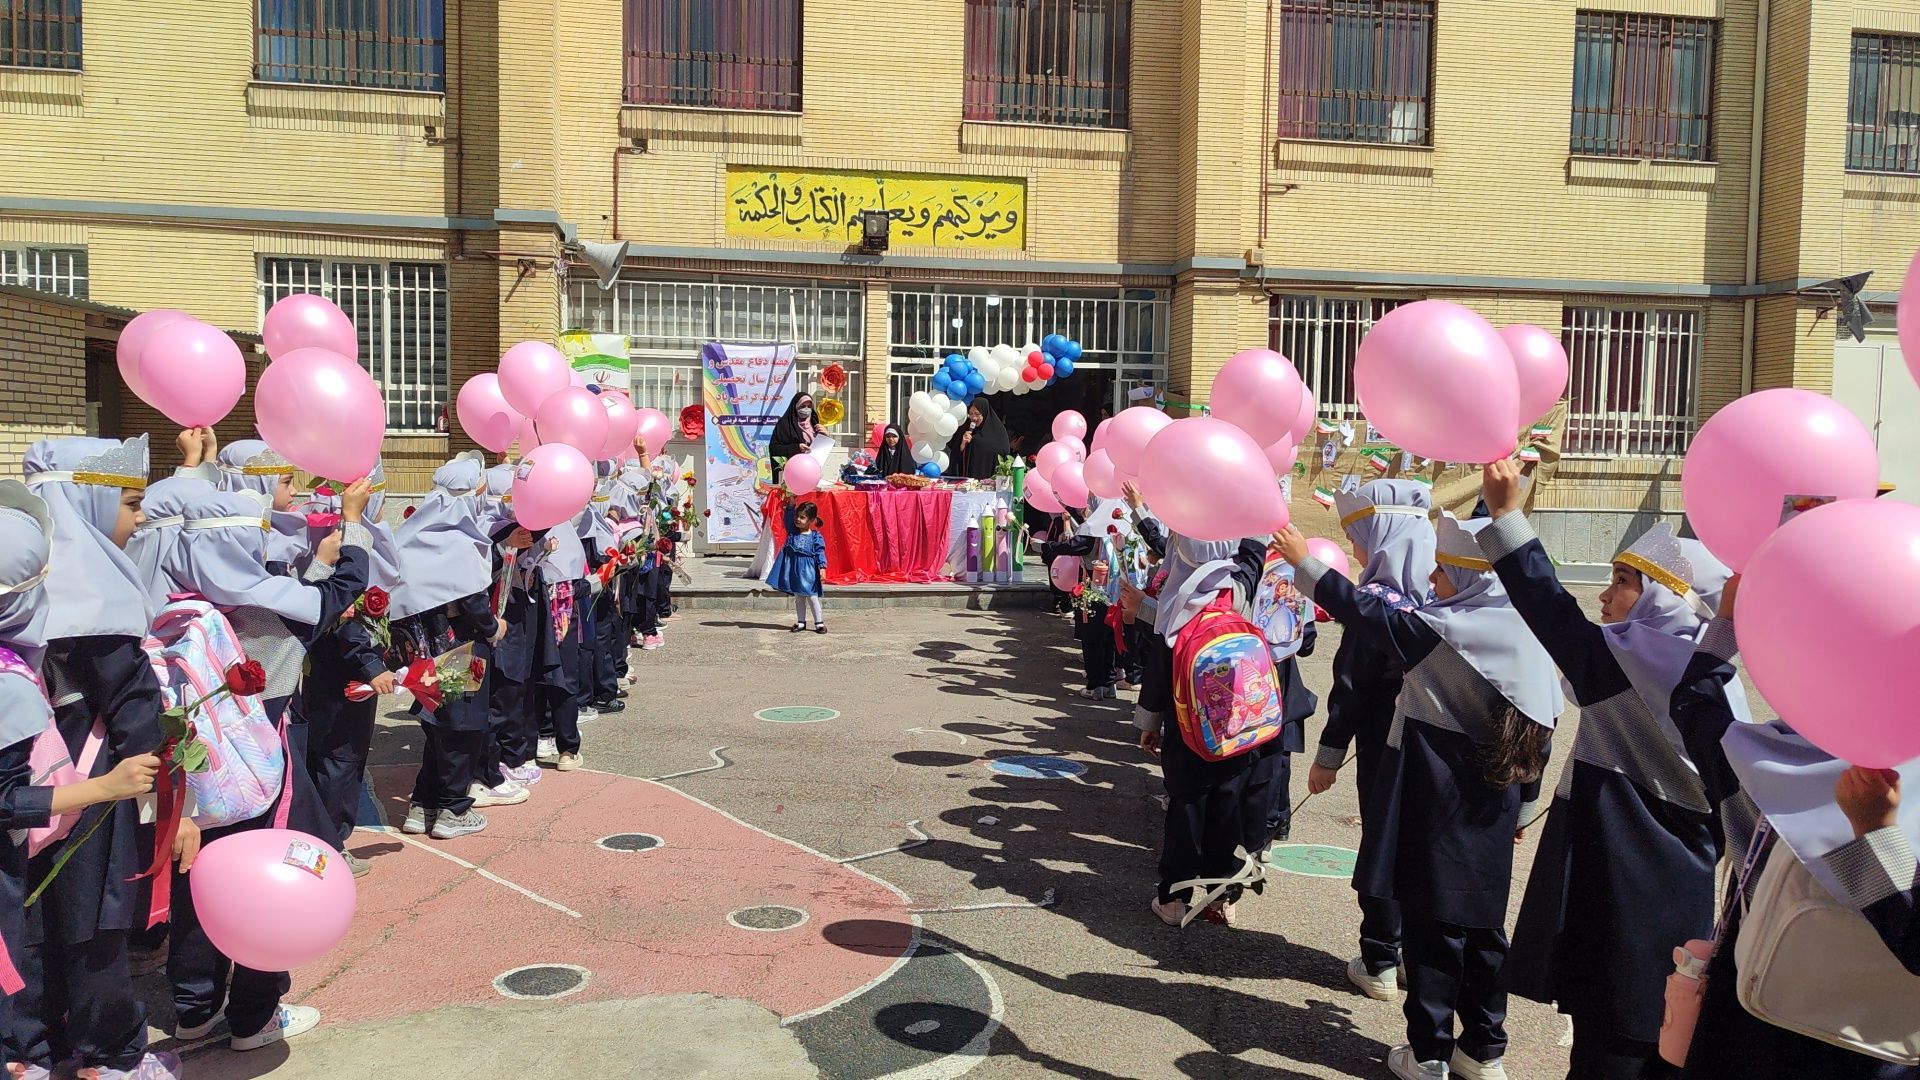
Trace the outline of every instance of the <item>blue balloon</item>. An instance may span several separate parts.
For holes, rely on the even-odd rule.
[[[932,377],[931,384],[933,390],[937,392],[945,392],[951,384],[952,380],[945,370],[941,370]]]
[[[970,392],[976,394],[984,390],[985,386],[985,377],[980,373],[976,371],[966,375],[965,384]]]
[[[1051,333],[1042,338],[1041,349],[1047,356],[1052,357],[1061,355],[1061,351],[1067,340],[1064,336],[1057,333]]]
[[[956,355],[948,358],[945,365],[948,372],[957,376],[963,375],[970,365],[965,359]]]
[[[1062,356],[1054,362],[1055,377],[1060,378],[1071,376],[1075,368],[1073,359]]]
[[[941,474],[941,470],[937,463],[932,462],[928,462],[921,465],[919,470],[922,475],[931,478],[938,478]]]
[[[1071,361],[1081,360],[1082,350],[1080,343],[1074,340],[1068,340],[1063,343],[1061,355]]]
[[[952,364],[958,362],[964,362],[965,358],[962,354],[956,353],[950,353],[945,358],[946,364]]]

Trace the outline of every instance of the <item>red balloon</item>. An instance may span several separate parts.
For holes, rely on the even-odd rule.
[[[1046,362],[1043,353],[1039,351],[1034,351],[1027,354],[1027,366],[1038,369]]]
[[[1040,377],[1037,369],[1030,367],[1022,371],[1021,376],[1024,381],[1030,383],[1034,382]]]
[[[1038,375],[1040,379],[1051,379],[1054,375],[1054,366],[1050,364],[1042,364],[1038,370]]]

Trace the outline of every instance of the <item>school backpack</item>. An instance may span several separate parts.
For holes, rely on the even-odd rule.
[[[1782,842],[1777,842],[1762,869],[1735,945],[1738,1001],[1750,1014],[1772,1025],[1873,1058],[1910,1067],[1920,1065],[1920,977],[1906,970],[1865,918],[1850,905],[1835,899]]]
[[[190,801],[185,810],[202,829],[250,820],[265,812],[282,792],[287,767],[281,735],[266,715],[260,697],[221,694],[197,708],[190,718],[197,738],[208,746],[208,767],[204,772],[184,774]],[[155,618],[151,632],[143,644],[168,708],[185,707],[224,685],[226,669],[247,659],[225,615],[203,599],[184,599],[168,604]]]
[[[1268,643],[1275,662],[1281,662],[1297,654],[1304,645],[1304,630],[1313,620],[1310,602],[1295,588],[1293,568],[1276,552],[1270,551],[1263,565],[1262,577],[1251,601],[1251,621]]]
[[[29,752],[30,785],[35,786],[59,786],[75,783],[89,776],[105,741],[104,726],[96,720],[84,741],[79,760],[75,762],[55,724],[51,723],[36,737]],[[47,824],[26,830],[26,840],[29,857],[34,856],[67,836],[81,817],[81,810],[50,817]],[[0,673],[12,674],[28,680],[45,696],[45,686],[38,672],[14,651],[0,647]]]
[[[1179,631],[1173,658],[1173,698],[1178,726],[1189,748],[1206,761],[1220,761],[1251,750],[1282,733],[1284,714],[1277,673],[1268,643],[1261,631],[1233,607],[1231,590],[1224,590]]]

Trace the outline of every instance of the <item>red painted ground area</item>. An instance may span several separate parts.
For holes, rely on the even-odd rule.
[[[885,885],[814,853],[750,828],[663,785],[598,772],[548,773],[525,805],[485,809],[491,825],[483,834],[451,841],[421,841],[581,914],[577,919],[391,835],[359,831],[348,846],[375,867],[360,883],[358,912],[348,938],[323,961],[296,973],[293,1000],[321,1008],[331,1024],[394,1016],[450,1005],[500,1001],[491,981],[504,971],[531,964],[572,964],[591,970],[589,986],[569,1001],[697,992],[753,1001],[785,1017],[809,1011],[849,994],[885,973],[911,943],[912,919],[901,896]],[[769,903],[803,909],[809,918],[798,928],[771,933],[737,929],[726,921],[728,912]],[[374,769],[375,786],[389,822],[404,818],[412,768]],[[613,852],[594,846],[605,835],[636,832],[658,835],[666,845],[646,852]]]

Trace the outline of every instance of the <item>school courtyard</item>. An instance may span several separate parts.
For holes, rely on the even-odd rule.
[[[293,999],[324,1009],[323,1027],[287,1046],[234,1055],[220,1040],[186,1053],[196,1078],[472,1075],[723,1077],[1386,1077],[1385,1053],[1403,1037],[1400,1008],[1360,997],[1344,979],[1358,917],[1344,869],[1359,838],[1352,774],[1302,807],[1263,896],[1242,901],[1242,925],[1165,928],[1147,911],[1161,836],[1158,769],[1137,749],[1129,709],[1072,698],[1080,663],[1065,618],[1031,610],[985,612],[917,606],[855,611],[828,596],[829,635],[792,635],[780,609],[683,611],[669,626],[665,651],[632,654],[644,677],[624,711],[584,726],[586,771],[546,774],[527,805],[490,809],[487,833],[434,844],[383,829],[410,787],[420,734],[395,704],[378,738],[366,822],[350,849],[373,861],[350,938],[328,959],[296,974]],[[1563,1019],[1535,1003],[1513,1004],[1509,1074],[1557,1076],[1566,1068]],[[1324,699],[1340,629],[1325,625],[1305,679]],[[155,1028],[171,1027],[163,987],[148,980]],[[1295,758],[1294,800],[1305,797],[1305,762]]]

